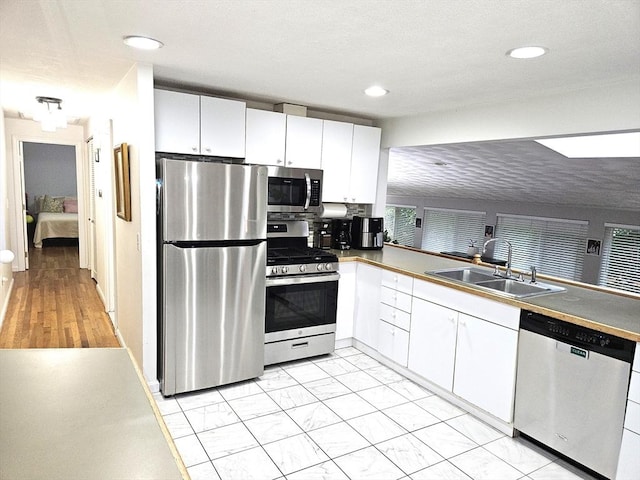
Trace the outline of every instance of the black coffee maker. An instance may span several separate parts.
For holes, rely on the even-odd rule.
[[[351,219],[332,219],[331,224],[331,245],[332,249],[347,250],[351,248]]]

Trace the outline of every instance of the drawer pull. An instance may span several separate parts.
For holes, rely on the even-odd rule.
[[[295,343],[291,345],[292,350],[293,349],[300,348],[304,348],[309,346],[309,342],[307,341],[305,342]]]

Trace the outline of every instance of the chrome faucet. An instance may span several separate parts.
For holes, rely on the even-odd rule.
[[[506,266],[505,278],[510,278],[512,275],[511,265],[512,261],[512,244],[508,241],[503,239],[497,238],[493,238],[486,241],[483,246],[483,253],[486,253],[486,248],[489,243],[499,241],[505,242],[508,246],[508,256]]]

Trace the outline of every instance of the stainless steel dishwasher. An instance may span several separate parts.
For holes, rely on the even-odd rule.
[[[608,478],[614,478],[616,470],[622,435],[626,401],[635,346],[634,342],[524,310],[521,314],[515,404],[514,427],[522,433],[596,472]]]

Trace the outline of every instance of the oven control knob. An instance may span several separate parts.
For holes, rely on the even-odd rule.
[[[289,269],[288,268],[287,266],[283,266],[281,271],[283,272],[281,273],[287,273]]]
[[[271,271],[271,275],[272,274],[274,275],[278,273],[278,268],[276,267],[272,267]]]
[[[304,265],[300,265],[299,267],[299,271],[301,272],[305,272],[306,270],[306,266]]]
[[[317,264],[317,270],[320,271],[323,269],[323,264]]]
[[[327,263],[324,268],[326,269],[324,270],[328,270],[327,271],[332,269],[332,265],[331,263]]]

